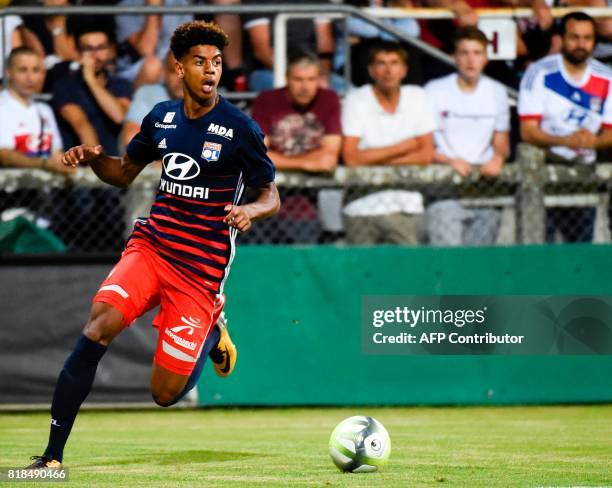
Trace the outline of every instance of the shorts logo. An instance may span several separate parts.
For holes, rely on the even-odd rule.
[[[220,153],[222,148],[222,144],[214,143],[205,141],[203,147],[201,157],[209,162],[213,162],[218,161]]]
[[[163,165],[167,175],[176,180],[187,180],[192,179],[198,176],[200,172],[200,168],[197,162],[187,155],[180,153],[168,153],[163,158]]]
[[[196,328],[200,329],[204,328],[197,324],[201,323],[199,319],[181,317],[181,321],[187,325],[180,325],[165,330],[165,333],[172,339],[174,343],[190,350],[195,351],[198,342],[190,341],[178,335],[181,332],[187,330],[187,335],[192,336]]]
[[[176,112],[167,112],[164,117],[163,122],[167,124],[172,122]]]

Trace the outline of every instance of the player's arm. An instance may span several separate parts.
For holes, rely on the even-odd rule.
[[[258,195],[254,202],[243,205],[227,205],[224,209],[227,213],[224,222],[230,226],[236,228],[242,233],[250,229],[252,222],[269,217],[277,213],[280,208],[280,198],[275,183],[271,182],[257,189]]]
[[[320,148],[305,153],[300,155],[285,155],[277,151],[269,150],[268,155],[273,162],[276,168],[280,170],[299,170],[313,172],[330,172],[334,171],[338,163],[339,156],[342,140],[341,135],[328,135],[323,137]],[[268,139],[266,136],[266,145],[268,145]]]
[[[100,180],[111,185],[123,188],[127,187],[144,168],[145,164],[133,161],[126,153],[122,158],[109,156],[103,153],[102,146],[81,145],[71,148],[62,156],[62,163],[68,166],[75,167],[80,163],[88,163],[91,168]]]
[[[402,156],[409,152],[413,151],[417,148],[418,144],[415,138],[408,138],[396,144],[379,148],[359,149],[358,145],[361,138],[352,136],[346,136],[344,141],[343,150],[343,157],[344,161],[347,166],[357,166],[381,164],[386,164],[394,158]]]

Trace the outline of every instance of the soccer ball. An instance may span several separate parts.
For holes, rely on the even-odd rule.
[[[391,443],[389,435],[383,425],[372,417],[362,416],[352,416],[339,423],[331,434],[329,445],[330,455],[334,463],[341,471],[358,473],[363,472],[372,472],[381,469],[387,462],[391,449]]]

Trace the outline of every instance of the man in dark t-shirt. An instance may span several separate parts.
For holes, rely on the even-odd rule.
[[[88,25],[76,33],[76,43],[80,57],[79,65],[55,82],[53,89],[53,105],[65,123],[62,134],[67,147],[78,144],[101,145],[107,155],[118,155],[118,138],[132,95],[132,88],[130,82],[111,73],[115,58],[114,35],[103,28],[93,25]]]

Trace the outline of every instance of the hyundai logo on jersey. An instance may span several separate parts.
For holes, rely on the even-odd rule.
[[[166,174],[172,178],[179,181],[192,179],[198,176],[200,172],[200,168],[197,162],[187,155],[180,153],[168,153],[163,158],[163,164]]]
[[[222,148],[222,144],[214,143],[205,141],[203,147],[201,157],[209,162],[213,162],[218,160]]]

